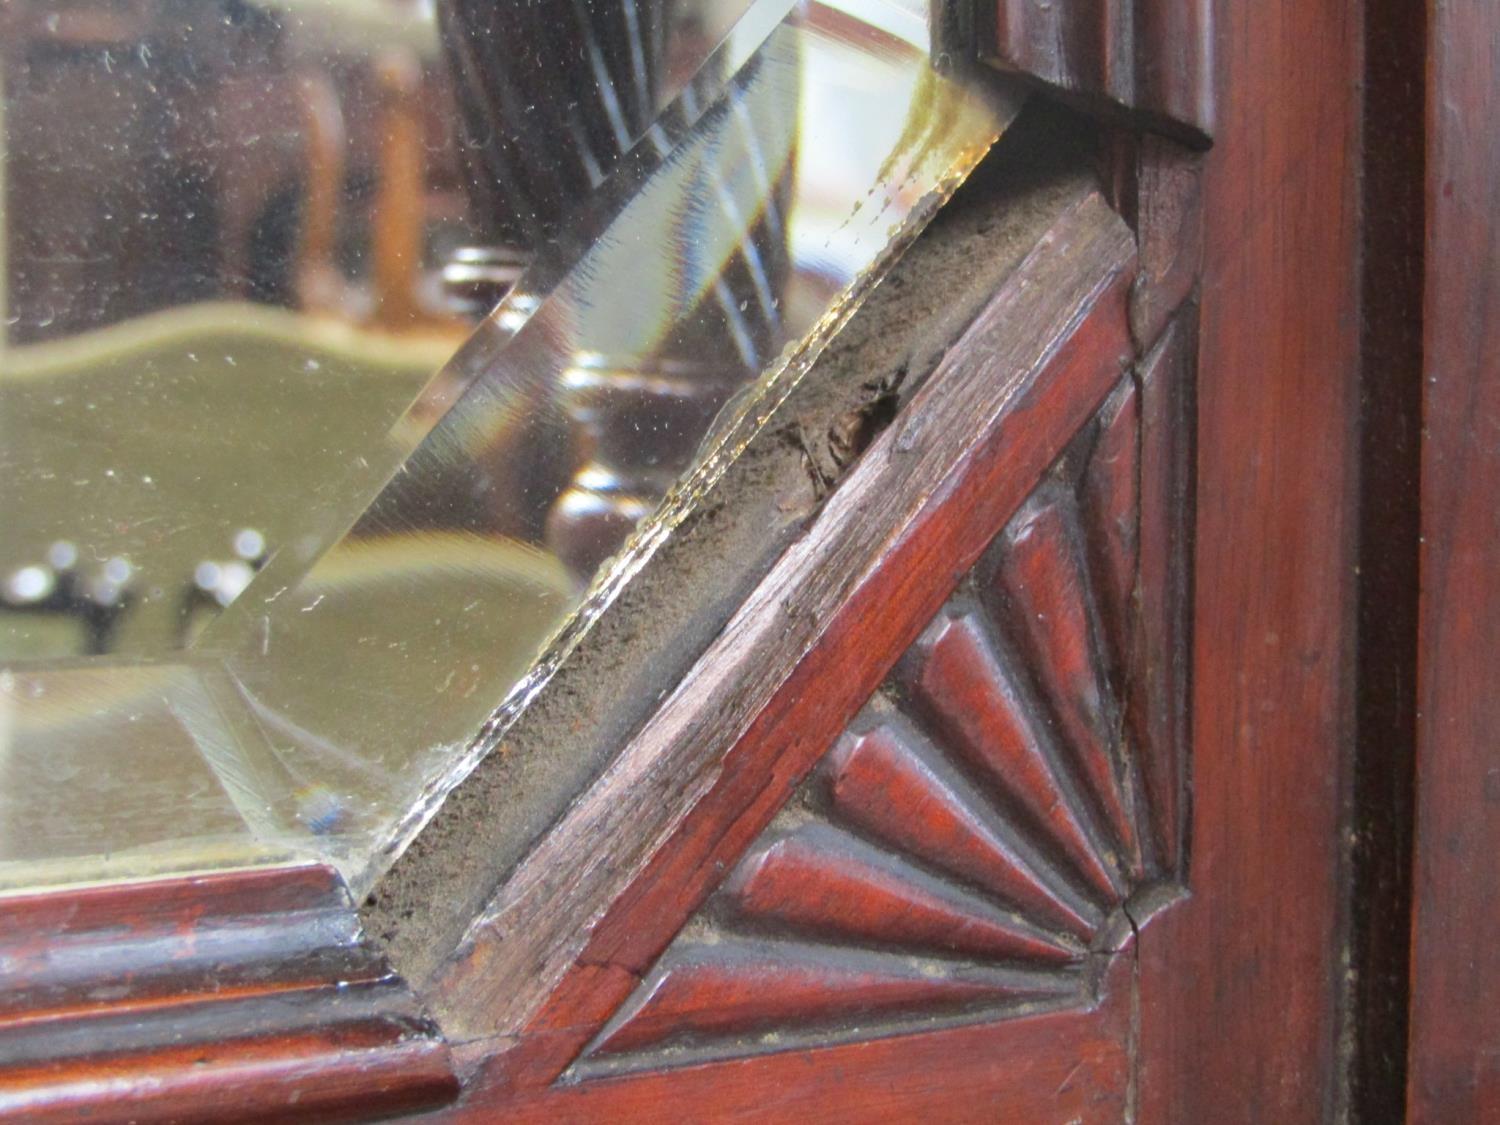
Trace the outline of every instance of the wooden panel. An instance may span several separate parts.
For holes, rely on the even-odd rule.
[[[1138,112],[1148,126],[1163,129],[1192,144],[1203,144],[1214,128],[1213,4],[1208,0],[998,0],[989,47],[981,40],[980,56],[1000,67],[1024,73],[1060,91]]]
[[[965,954],[1000,960],[1061,964],[1080,958],[1082,946],[925,869],[910,860],[873,845],[853,833],[810,822],[773,836],[739,865],[727,889],[736,914],[760,928],[798,931],[822,937],[841,937],[863,944],[881,944]]]
[[[382,958],[361,943],[357,920],[337,875],[321,866],[239,872],[13,896],[0,900],[0,1121],[125,1121],[354,1119],[441,1104],[457,1093],[445,1045]]]
[[[1351,747],[1349,678],[1356,565],[1352,511],[1358,396],[1357,174],[1359,25],[1357,7],[1333,0],[1233,0],[1219,5],[1220,101],[1215,142],[1203,173],[1205,245],[1198,372],[1190,899],[1143,933],[1140,942],[1140,1121],[1309,1121],[1329,1118],[1338,1080],[1338,1007],[1345,974],[1339,881],[1347,845],[1341,813]]]
[[[1097,1010],[1043,1014],[1000,1024],[828,1047],[808,1053],[782,1053],[527,1092],[497,1092],[478,1085],[463,1103],[436,1116],[443,1121],[493,1121],[499,1113],[509,1123],[639,1122],[672,1125],[687,1119],[745,1122],[941,1121],[948,1125],[992,1125],[996,1122],[1068,1122],[1083,1125],[1116,1125],[1126,1116],[1130,1003],[1129,959],[1120,958]]]
[[[1355,660],[1356,756],[1351,796],[1350,985],[1345,1021],[1353,1053],[1348,1113],[1352,1121],[1381,1121],[1407,1098],[1417,691],[1423,366],[1422,326],[1428,6],[1400,0],[1365,0],[1363,106],[1367,137],[1361,174],[1361,404],[1358,629]]]
[[[1500,842],[1500,760],[1494,749],[1500,726],[1500,455],[1500,297],[1493,282],[1500,264],[1500,142],[1490,118],[1500,90],[1500,13],[1494,5],[1435,4],[1431,8],[1423,406],[1421,592],[1418,657],[1417,794],[1409,1110],[1413,1122],[1487,1121],[1500,1117],[1500,946],[1500,888],[1492,871]]]
[[[1141,490],[1105,486],[1112,474],[1160,464],[1160,452],[1140,453],[1146,434],[1123,407],[1141,398],[1135,377],[1126,376],[1056,462],[827,757],[571,1069],[574,1079],[913,1030],[933,1022],[1012,1019],[1046,1005],[1091,1006],[1097,978],[1083,969],[1108,958],[1120,940],[1174,895],[1175,871],[1147,879],[1137,851],[1120,849],[1161,822],[1138,797],[1131,749],[1154,761],[1157,747],[1127,741],[1122,694],[1153,677],[1128,659],[1115,678],[1107,675],[1099,586],[1122,583],[1109,561],[1123,552],[1086,552],[1081,525],[1111,527],[1139,559],[1139,511],[1119,511],[1115,497]],[[1143,591],[1133,567],[1119,596],[1131,627],[1142,623],[1134,607],[1147,606],[1172,621],[1167,591]],[[1165,660],[1157,692],[1139,692],[1139,703],[1181,714],[1182,678],[1170,692]],[[1159,515],[1149,526],[1145,557],[1166,559],[1177,530]],[[1155,355],[1143,370],[1152,402],[1167,388]],[[1174,730],[1171,719],[1142,714],[1141,730],[1152,735]],[[1155,575],[1180,597],[1186,590],[1173,576]]]

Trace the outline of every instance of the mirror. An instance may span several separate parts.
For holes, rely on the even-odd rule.
[[[358,890],[380,873],[802,374],[884,268],[993,142],[1015,107],[932,51],[927,6],[915,0],[554,0],[519,6],[456,0],[17,0],[0,15],[3,96],[0,420],[0,880],[14,884],[301,856],[336,863]]]

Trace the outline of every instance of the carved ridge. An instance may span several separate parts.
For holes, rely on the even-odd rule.
[[[1161,644],[1181,637],[1141,614],[1169,615],[1177,591],[1144,590],[1144,579],[1163,584],[1182,537],[1161,507],[1172,502],[1174,457],[1142,443],[1167,441],[1169,432],[1145,427],[1142,414],[1158,417],[1164,392],[1175,391],[1154,352],[1142,384],[1130,373],[1115,387],[845,732],[573,1066],[569,1079],[777,1049],[811,1027],[857,1036],[897,1033],[939,1021],[1006,1018],[1046,1005],[1086,1007],[1096,1002],[1094,961],[1116,956],[1133,928],[1126,902],[1169,902],[1180,874],[1162,836],[1178,837],[1182,800],[1161,787],[1182,784],[1177,755],[1169,713],[1183,705],[1181,677],[1161,665]],[[1139,409],[1144,384],[1150,411]]]
[[[130,1086],[129,1100],[118,1107],[131,1121],[353,1119],[444,1104],[458,1093],[446,1045],[404,983],[362,939],[357,918],[337,873],[322,866],[265,869],[9,896],[0,902],[0,1121],[48,1122],[108,1116],[109,1090]]]

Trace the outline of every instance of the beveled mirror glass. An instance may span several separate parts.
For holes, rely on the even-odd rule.
[[[0,12],[3,211],[0,374],[0,883],[34,883],[302,856],[335,862],[358,890],[370,882],[544,682],[571,645],[754,432],[889,262],[994,141],[1014,107],[935,50],[923,0],[547,0],[526,4],[396,0],[17,0]]]

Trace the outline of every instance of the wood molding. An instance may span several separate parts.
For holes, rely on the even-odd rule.
[[[1161,657],[1151,639],[1171,632],[1172,648],[1183,645],[1172,608],[1186,594],[1173,572],[1155,566],[1146,572],[1162,588],[1145,590],[1139,560],[1169,558],[1186,504],[1143,524],[1141,497],[1168,494],[1175,462],[1143,447],[1141,398],[1155,406],[1179,349],[1167,339],[1136,374],[1126,375],[1033,491],[869,702],[569,1071],[571,1080],[960,1024],[1011,1019],[1054,1008],[1094,1007],[1100,976],[1127,936],[1177,895],[1185,766],[1175,718],[1185,712],[1184,665]],[[1182,429],[1151,428],[1152,441],[1181,440]]]
[[[1499,140],[1488,118],[1500,93],[1500,12],[1492,5],[1432,4],[1428,9],[1426,236],[1423,324],[1420,589],[1416,709],[1417,767],[1408,1111],[1414,1124],[1494,1120],[1500,1116],[1500,1017],[1494,997],[1500,982],[1500,953],[1494,937],[1500,916],[1493,861],[1500,840],[1500,766],[1494,748],[1500,713],[1495,671],[1500,667],[1500,446],[1494,438],[1500,422],[1500,298],[1493,281],[1500,254]]]
[[[458,1092],[445,1043],[380,955],[362,943],[357,918],[337,873],[322,866],[305,866],[224,873],[11,896],[0,902],[0,1121],[48,1122],[220,1120],[354,1120],[440,1105]]]
[[[755,1122],[878,1122],[939,1120],[948,1125],[993,1125],[997,1122],[1067,1122],[1082,1125],[1116,1125],[1126,1119],[1130,1102],[1132,981],[1130,957],[1116,958],[1101,988],[1098,1006],[1088,1011],[1046,1012],[1009,1021],[831,1046],[812,1054],[792,1052],[759,1055],[681,1068],[523,1091],[486,1086],[490,1076],[481,1077],[463,1102],[436,1115],[445,1122],[488,1122],[500,1115],[516,1125],[603,1122],[673,1125],[685,1119]]]
[[[1214,47],[1213,0],[995,0],[981,4],[978,31],[980,58],[994,66],[1023,75],[1085,105],[1130,113],[1143,125],[1195,147],[1205,147],[1214,129]]]
[[[1112,417],[1120,412],[1121,376],[1134,354],[1127,313],[1134,264],[1133,239],[1096,193],[1084,193],[1067,207],[894,424],[882,433],[800,542],[778,563],[690,674],[618,760],[528,857],[472,927],[456,955],[425,984],[436,1012],[470,1057],[484,1060],[481,1089],[522,1088],[551,1083],[626,1000],[695,910],[718,885],[922,632],[1007,523],[1108,398]]]
[[[1346,818],[1351,730],[1354,597],[1362,559],[1355,553],[1359,384],[1360,11],[1332,0],[1232,0],[1217,5],[1220,103],[1215,141],[1203,169],[1204,240],[1197,378],[1192,680],[1191,896],[1142,934],[1137,947],[1140,999],[1138,1119],[1144,1122],[1336,1120],[1341,1051],[1350,1045],[1337,1011],[1350,979],[1348,937],[1340,927],[1351,826]]]

